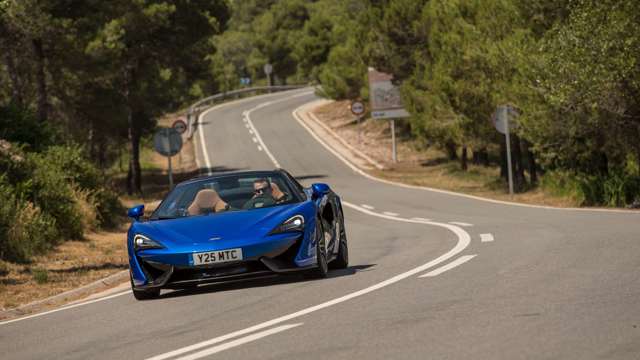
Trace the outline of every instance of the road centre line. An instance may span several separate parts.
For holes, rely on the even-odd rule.
[[[473,226],[473,224],[462,222],[452,221],[448,223],[452,224],[465,227],[469,227]]]
[[[298,323],[294,324],[288,324],[253,334],[206,349],[177,359],[178,360],[195,360],[235,347],[275,334],[297,327],[303,325],[303,323]]]
[[[375,208],[373,206],[365,204],[361,204],[361,208],[362,207],[369,210],[374,210]]]
[[[428,222],[432,221],[431,219],[418,217],[415,217],[411,219],[413,220],[424,221]]]
[[[420,278],[429,277],[433,277],[439,275],[460,265],[461,265],[470,260],[476,256],[476,254],[472,255],[468,255],[462,256],[451,262],[443,266],[429,272],[423,275],[419,276]]]
[[[207,114],[212,111],[229,106],[252,101],[255,101],[257,97],[249,97],[228,102],[210,107],[210,108],[205,110],[198,116],[197,121],[198,126],[200,126],[202,118]],[[209,154],[205,151],[206,147],[201,147],[205,162],[205,166],[208,170],[206,175],[213,175],[212,170]],[[276,96],[281,95],[281,93],[272,93],[259,96],[259,98],[270,98]],[[203,145],[204,143],[204,137],[202,129],[198,129],[199,134],[200,144]],[[199,169],[203,167],[198,160],[197,151],[196,152],[196,162]],[[246,122],[245,126],[249,129],[249,125]],[[242,114],[244,117],[246,114],[246,110]],[[306,92],[302,94],[307,94],[310,92]]]
[[[397,217],[377,213],[363,207],[350,203],[346,201],[342,201],[342,205],[365,214],[393,221],[442,227],[454,233],[458,239],[456,245],[447,252],[432,260],[424,264],[392,277],[388,279],[365,288],[342,296],[271,320],[205,341],[191,345],[149,358],[148,360],[162,360],[177,356],[240,336],[251,333],[266,328],[345,302],[391,285],[395,283],[415,275],[435,266],[457,255],[469,246],[471,240],[470,235],[463,229],[455,225]],[[206,145],[203,141],[203,150],[206,151]],[[258,134],[254,126],[254,131]]]
[[[494,241],[494,239],[493,235],[489,233],[484,233],[486,234],[480,234],[481,242],[490,242]]]
[[[385,212],[382,213],[389,216],[399,216],[399,214],[398,213],[385,211]]]
[[[268,321],[240,330],[198,343],[191,345],[149,358],[146,360],[162,360],[170,358],[250,333],[318,311],[353,299],[383,288],[415,275],[435,266],[457,255],[469,246],[471,240],[470,236],[466,231],[459,227],[450,224],[431,222],[426,222],[390,216],[373,212],[351,203],[342,200],[342,205],[366,214],[389,220],[409,223],[431,225],[443,227],[451,231],[457,236],[458,240],[455,246],[445,253],[434,259],[424,264],[392,277],[388,279],[365,288],[345,295]]]

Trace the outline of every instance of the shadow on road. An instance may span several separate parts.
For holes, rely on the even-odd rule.
[[[171,298],[215,292],[220,292],[236,290],[288,284],[299,283],[303,283],[324,280],[311,278],[303,273],[298,274],[284,275],[275,274],[257,278],[241,280],[225,283],[211,284],[198,287],[172,291],[161,295],[158,299]],[[361,271],[365,271],[375,266],[377,264],[365,264],[352,266],[345,269],[335,270],[330,270],[327,279],[336,278],[353,275]]]

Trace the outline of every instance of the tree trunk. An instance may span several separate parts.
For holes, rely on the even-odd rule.
[[[522,156],[521,143],[519,137],[513,133],[512,138],[513,142],[512,151],[512,165],[514,173],[514,178],[516,186],[519,190],[523,190],[526,180],[524,174],[524,169]]]
[[[447,153],[448,158],[452,161],[457,159],[456,145],[454,142],[450,141],[445,144],[445,149]]]
[[[32,39],[32,44],[37,67],[36,75],[38,100],[37,105],[38,118],[42,122],[46,122],[48,119],[48,100],[45,70],[45,57],[43,47],[42,39]]]
[[[7,69],[9,78],[11,82],[12,94],[12,102],[21,108],[24,104],[23,95],[23,90],[18,71],[16,67],[15,60],[12,55],[10,51],[7,51],[5,55],[5,62]]]
[[[536,185],[538,181],[537,170],[537,166],[534,153],[531,150],[531,145],[527,140],[523,140],[524,142],[525,150],[527,155],[529,168],[530,182],[532,185]]]
[[[463,145],[462,149],[461,158],[461,167],[463,171],[466,171],[468,169],[467,154],[468,151],[466,146]]]
[[[502,137],[502,141],[500,143],[500,176],[506,181],[508,181],[508,168],[507,164],[506,147],[506,141],[505,137]]]
[[[141,172],[139,155],[140,151],[139,147],[140,143],[140,132],[136,124],[136,117],[138,114],[134,112],[133,102],[131,98],[131,84],[135,83],[135,73],[132,67],[128,66],[125,72],[125,80],[124,93],[126,101],[127,113],[127,121],[128,129],[127,133],[128,139],[129,163],[127,181],[127,191],[130,196],[135,192],[141,194]]]

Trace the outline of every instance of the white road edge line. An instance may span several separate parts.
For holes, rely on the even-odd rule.
[[[361,204],[361,208],[362,207],[369,210],[373,210],[376,208],[370,205],[365,204]]]
[[[420,278],[429,277],[433,277],[439,275],[460,265],[461,265],[470,260],[476,256],[476,254],[472,255],[468,255],[462,256],[451,262],[443,266],[429,272],[423,275],[419,276]]]
[[[530,208],[569,211],[600,212],[622,213],[630,215],[636,215],[640,213],[640,210],[616,209],[590,208],[563,208],[550,206],[526,204],[499,200],[461,193],[422,186],[412,185],[397,182],[376,177],[365,172],[354,165],[322,140],[303,121],[298,113],[303,108],[319,100],[315,100],[300,106],[291,113],[297,121],[322,145],[329,151],[341,160],[354,171],[371,180],[394,186],[431,192],[444,194],[498,204],[516,206]]]
[[[480,234],[481,242],[490,242],[494,241],[494,238],[492,234],[490,233],[486,233],[484,234]]]
[[[473,224],[462,222],[452,221],[448,223],[452,224],[465,227],[469,227],[473,226]]]
[[[429,222],[433,220],[431,219],[418,217],[415,217],[411,219],[413,220],[424,221]]]
[[[455,256],[464,250],[471,243],[471,237],[466,231],[459,227],[451,224],[442,223],[401,218],[377,213],[363,207],[350,203],[346,201],[342,201],[342,205],[365,214],[389,220],[417,224],[431,225],[446,228],[455,234],[458,240],[455,246],[447,252],[432,260],[422,265],[388,279],[365,288],[328,301],[265,322],[215,338],[181,348],[146,359],[148,360],[162,360],[170,358],[250,333],[318,311],[364,295],[388,286],[431,268]],[[206,152],[206,144],[202,142],[203,152]]]
[[[395,217],[398,216],[400,215],[398,213],[385,211],[386,212],[383,212],[384,215],[393,216]]]
[[[74,308],[86,305],[103,301],[107,300],[127,294],[131,293],[131,290],[126,290],[126,291],[114,294],[96,299],[88,301],[66,306],[59,308],[47,311],[26,316],[6,321],[0,322],[0,325],[3,325],[24,320],[32,318],[38,317],[57,312]]]
[[[235,347],[275,334],[297,327],[303,325],[303,323],[298,323],[294,324],[290,324],[284,325],[257,333],[244,337],[219,345],[176,359],[178,360],[195,360]]]

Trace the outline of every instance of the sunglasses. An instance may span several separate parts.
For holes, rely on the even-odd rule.
[[[258,188],[260,189],[255,189],[254,192],[256,194],[261,194],[265,193],[268,189],[270,189],[267,185],[266,187]]]

